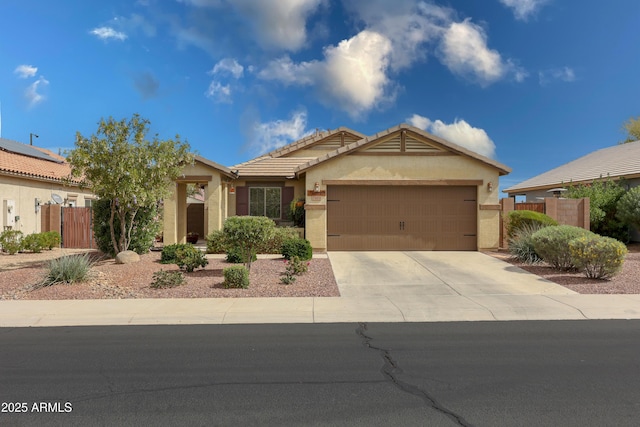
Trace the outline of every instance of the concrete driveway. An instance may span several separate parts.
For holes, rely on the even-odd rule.
[[[363,296],[416,296],[454,295],[471,296],[494,295],[558,295],[575,294],[575,292],[486,254],[479,252],[422,251],[424,252],[330,252],[329,256],[342,297]]]

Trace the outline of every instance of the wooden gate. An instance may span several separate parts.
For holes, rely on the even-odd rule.
[[[67,248],[87,248],[96,249],[95,240],[92,229],[92,209],[89,207],[62,207],[61,217],[62,241],[62,247]]]

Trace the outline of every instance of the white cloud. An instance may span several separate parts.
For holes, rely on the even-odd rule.
[[[103,40],[115,39],[121,41],[126,40],[127,36],[124,32],[120,32],[110,27],[98,27],[90,31],[90,34],[92,34]]]
[[[542,71],[538,72],[540,86],[544,86],[548,84],[553,80],[557,80],[565,82],[572,82],[576,79],[574,70],[572,68],[565,66],[566,67],[555,68]]]
[[[216,63],[210,73],[211,75],[220,73],[223,74],[229,74],[238,79],[243,76],[244,67],[238,63],[236,59],[232,58],[225,58]]]
[[[38,70],[38,68],[31,65],[27,65],[26,64],[22,65],[19,65],[14,71],[14,73],[18,75],[21,78],[27,78],[35,76]]]
[[[488,85],[504,77],[509,70],[509,63],[505,63],[497,51],[487,48],[487,36],[482,28],[466,19],[462,22],[453,22],[446,31],[441,43],[442,62],[455,74],[477,81],[482,86]]]
[[[324,51],[324,60],[295,63],[287,56],[272,62],[258,74],[260,78],[279,81],[285,84],[310,85],[316,86],[320,98],[324,103],[345,110],[352,118],[358,118],[377,105],[393,97],[389,92],[391,81],[387,75],[392,47],[391,42],[381,34],[366,30],[349,39],[341,41],[337,46],[326,47]]]
[[[305,111],[295,111],[289,120],[278,120],[264,123],[260,122],[254,123],[250,132],[248,145],[251,151],[257,155],[263,154],[299,139],[311,133],[311,131],[306,130],[307,120],[307,115]]]
[[[499,0],[502,4],[512,9],[516,19],[526,21],[529,17],[537,12],[548,0]]]
[[[41,76],[37,80],[27,87],[24,94],[30,108],[44,101],[45,97],[40,91],[45,87],[49,85],[49,81]]]
[[[417,127],[470,150],[487,157],[493,158],[495,155],[495,144],[483,129],[473,127],[463,120],[457,118],[452,124],[447,124],[438,119],[434,121],[419,115],[415,114],[406,120],[413,126]]]
[[[223,85],[219,82],[214,80],[210,84],[205,94],[207,97],[212,99],[218,102],[231,102],[231,90],[230,85]]]

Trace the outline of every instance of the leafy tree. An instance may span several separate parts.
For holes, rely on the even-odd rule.
[[[624,195],[626,191],[624,185],[619,181],[614,181],[609,178],[605,179],[600,178],[591,184],[570,185],[565,195],[569,198],[581,198],[585,197],[590,199],[590,230],[598,234],[615,238],[624,242],[628,237],[628,233],[626,225],[619,221],[616,216],[618,200]]]
[[[640,230],[640,187],[634,187],[628,191],[625,195],[620,198],[617,205],[617,218],[624,223],[637,229]]]
[[[146,253],[153,244],[154,239],[160,229],[160,223],[158,220],[158,211],[156,205],[146,207],[140,207],[136,213],[135,218],[131,220],[131,227],[130,239],[128,249],[140,254]],[[98,199],[92,204],[93,216],[93,230],[95,237],[96,244],[99,250],[114,257],[116,253],[112,243],[110,221],[112,200],[104,199]],[[116,216],[113,222],[116,241],[120,241],[120,234],[121,230],[119,217]],[[130,219],[131,213],[127,213],[127,218]]]
[[[227,219],[224,224],[223,230],[225,238],[225,242],[231,247],[239,248],[243,253],[247,270],[251,269],[252,256],[255,252],[258,246],[266,243],[273,235],[275,231],[275,223],[270,219],[266,217],[240,216],[235,216]]]
[[[101,119],[96,133],[87,138],[77,132],[76,136],[75,149],[71,151],[67,159],[72,167],[72,177],[81,178],[83,186],[90,188],[98,197],[111,201],[110,208],[109,225],[113,249],[116,254],[129,249],[136,216],[140,209],[150,207],[169,195],[169,184],[181,174],[183,166],[194,161],[188,142],[181,142],[178,134],[174,139],[160,140],[156,134],[151,142],[146,139],[150,122],[135,113],[130,119],[114,120],[111,116],[108,120]],[[119,233],[115,232],[116,217],[120,228]]]
[[[640,140],[640,116],[634,119],[633,117],[626,121],[623,125],[623,129],[627,134],[626,139],[620,143],[622,144],[636,141]]]

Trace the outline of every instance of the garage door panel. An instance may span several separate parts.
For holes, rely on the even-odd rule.
[[[327,192],[327,250],[477,250],[477,216],[476,187],[426,186],[329,186]]]

